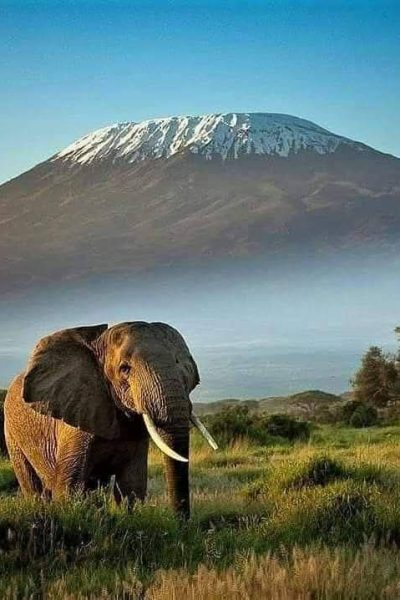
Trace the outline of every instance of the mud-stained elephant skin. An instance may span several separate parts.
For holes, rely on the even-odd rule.
[[[115,475],[115,495],[117,502],[126,497],[131,504],[136,499],[145,499],[147,484],[147,461],[149,438],[142,414],[151,418],[161,439],[184,459],[189,457],[189,423],[192,409],[189,394],[199,382],[197,367],[183,338],[174,328],[161,323],[129,322],[108,328],[104,325],[82,327],[60,331],[40,340],[32,354],[25,372],[17,376],[9,387],[4,406],[6,443],[19,484],[24,495],[39,494],[58,499],[76,490],[88,490],[107,482]],[[166,475],[168,491],[174,511],[187,518],[190,513],[188,464],[166,457]]]

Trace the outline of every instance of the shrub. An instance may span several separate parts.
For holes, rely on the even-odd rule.
[[[354,427],[359,428],[375,425],[378,421],[378,414],[376,409],[372,406],[366,404],[358,400],[352,400],[345,404],[342,409],[342,414],[344,422]]]
[[[269,434],[273,436],[279,436],[292,441],[298,439],[305,440],[310,437],[311,430],[310,423],[298,420],[283,414],[276,414],[268,417],[265,422],[266,429]]]
[[[353,427],[369,427],[376,424],[378,421],[378,412],[376,408],[358,400],[350,400],[350,402],[346,402],[342,409],[343,421]]]
[[[276,443],[278,437],[291,441],[298,439],[304,440],[309,438],[310,434],[310,423],[298,420],[287,415],[282,415],[278,414],[269,416],[250,413],[248,406],[241,406],[239,407],[228,407],[219,412],[209,416],[207,420],[208,427],[220,444],[224,445],[232,443],[242,438],[247,438],[262,444]]]
[[[342,417],[343,421],[347,424],[349,424],[351,418],[354,412],[361,406],[363,406],[363,403],[359,400],[350,400],[343,405],[342,410]]]
[[[244,406],[237,407],[228,407],[208,417],[207,422],[209,428],[211,432],[216,438],[221,445],[224,445],[232,443],[248,435],[253,424],[254,418],[250,413],[248,407]]]
[[[374,407],[365,405],[361,405],[354,411],[349,421],[349,424],[354,427],[359,428],[368,427],[376,424],[378,420],[378,415],[377,411]]]

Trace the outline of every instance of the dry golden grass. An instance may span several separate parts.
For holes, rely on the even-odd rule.
[[[251,558],[222,572],[201,566],[192,577],[183,571],[162,572],[157,575],[157,581],[146,593],[146,600],[253,600],[257,599],[270,600],[310,600],[339,598],[349,600],[388,599],[398,599],[400,595],[400,557],[396,552],[378,551],[366,546],[353,557],[348,557],[343,550],[333,550],[321,549],[313,553],[295,549],[289,557],[282,559],[269,555],[261,559]]]
[[[193,575],[184,570],[160,571],[155,575],[155,581],[147,589],[139,582],[134,569],[127,569],[121,577],[114,577],[114,585],[110,586],[109,579],[107,587],[93,595],[85,592],[70,592],[69,577],[63,577],[52,584],[43,595],[43,600],[81,600],[85,599],[122,600],[134,599],[149,600],[352,600],[397,600],[400,596],[400,555],[395,551],[382,549],[378,550],[367,544],[354,554],[342,548],[331,550],[322,547],[311,551],[295,549],[288,554],[283,553],[279,558],[270,554],[261,558],[252,557],[238,557],[235,565],[223,571],[219,571],[200,565]],[[86,575],[85,587],[90,583],[90,575]],[[5,598],[13,598],[11,589]]]

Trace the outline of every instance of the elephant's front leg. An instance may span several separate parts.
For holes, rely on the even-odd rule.
[[[64,497],[72,492],[85,490],[88,477],[88,461],[90,449],[94,436],[90,434],[63,424],[63,430],[58,439],[58,445],[56,459],[54,482],[52,488],[52,495],[53,499],[59,499]]]
[[[128,500],[128,505],[132,506],[136,500],[144,501],[147,491],[147,484],[148,468],[147,470],[148,457],[149,439],[146,437],[137,442],[133,443],[131,448],[129,460],[123,463],[116,473],[116,477],[114,493],[116,502],[119,503],[124,499]]]

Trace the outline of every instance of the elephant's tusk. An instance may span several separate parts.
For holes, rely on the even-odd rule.
[[[184,462],[188,462],[187,458],[183,457],[177,453],[172,449],[164,442],[159,434],[153,421],[149,415],[143,414],[142,416],[148,432],[153,441],[160,450],[165,454],[171,458],[178,461]]]
[[[190,418],[193,424],[198,428],[200,432],[204,437],[213,449],[216,450],[218,449],[218,446],[216,442],[210,433],[205,426],[197,416],[193,413],[192,413]]]

